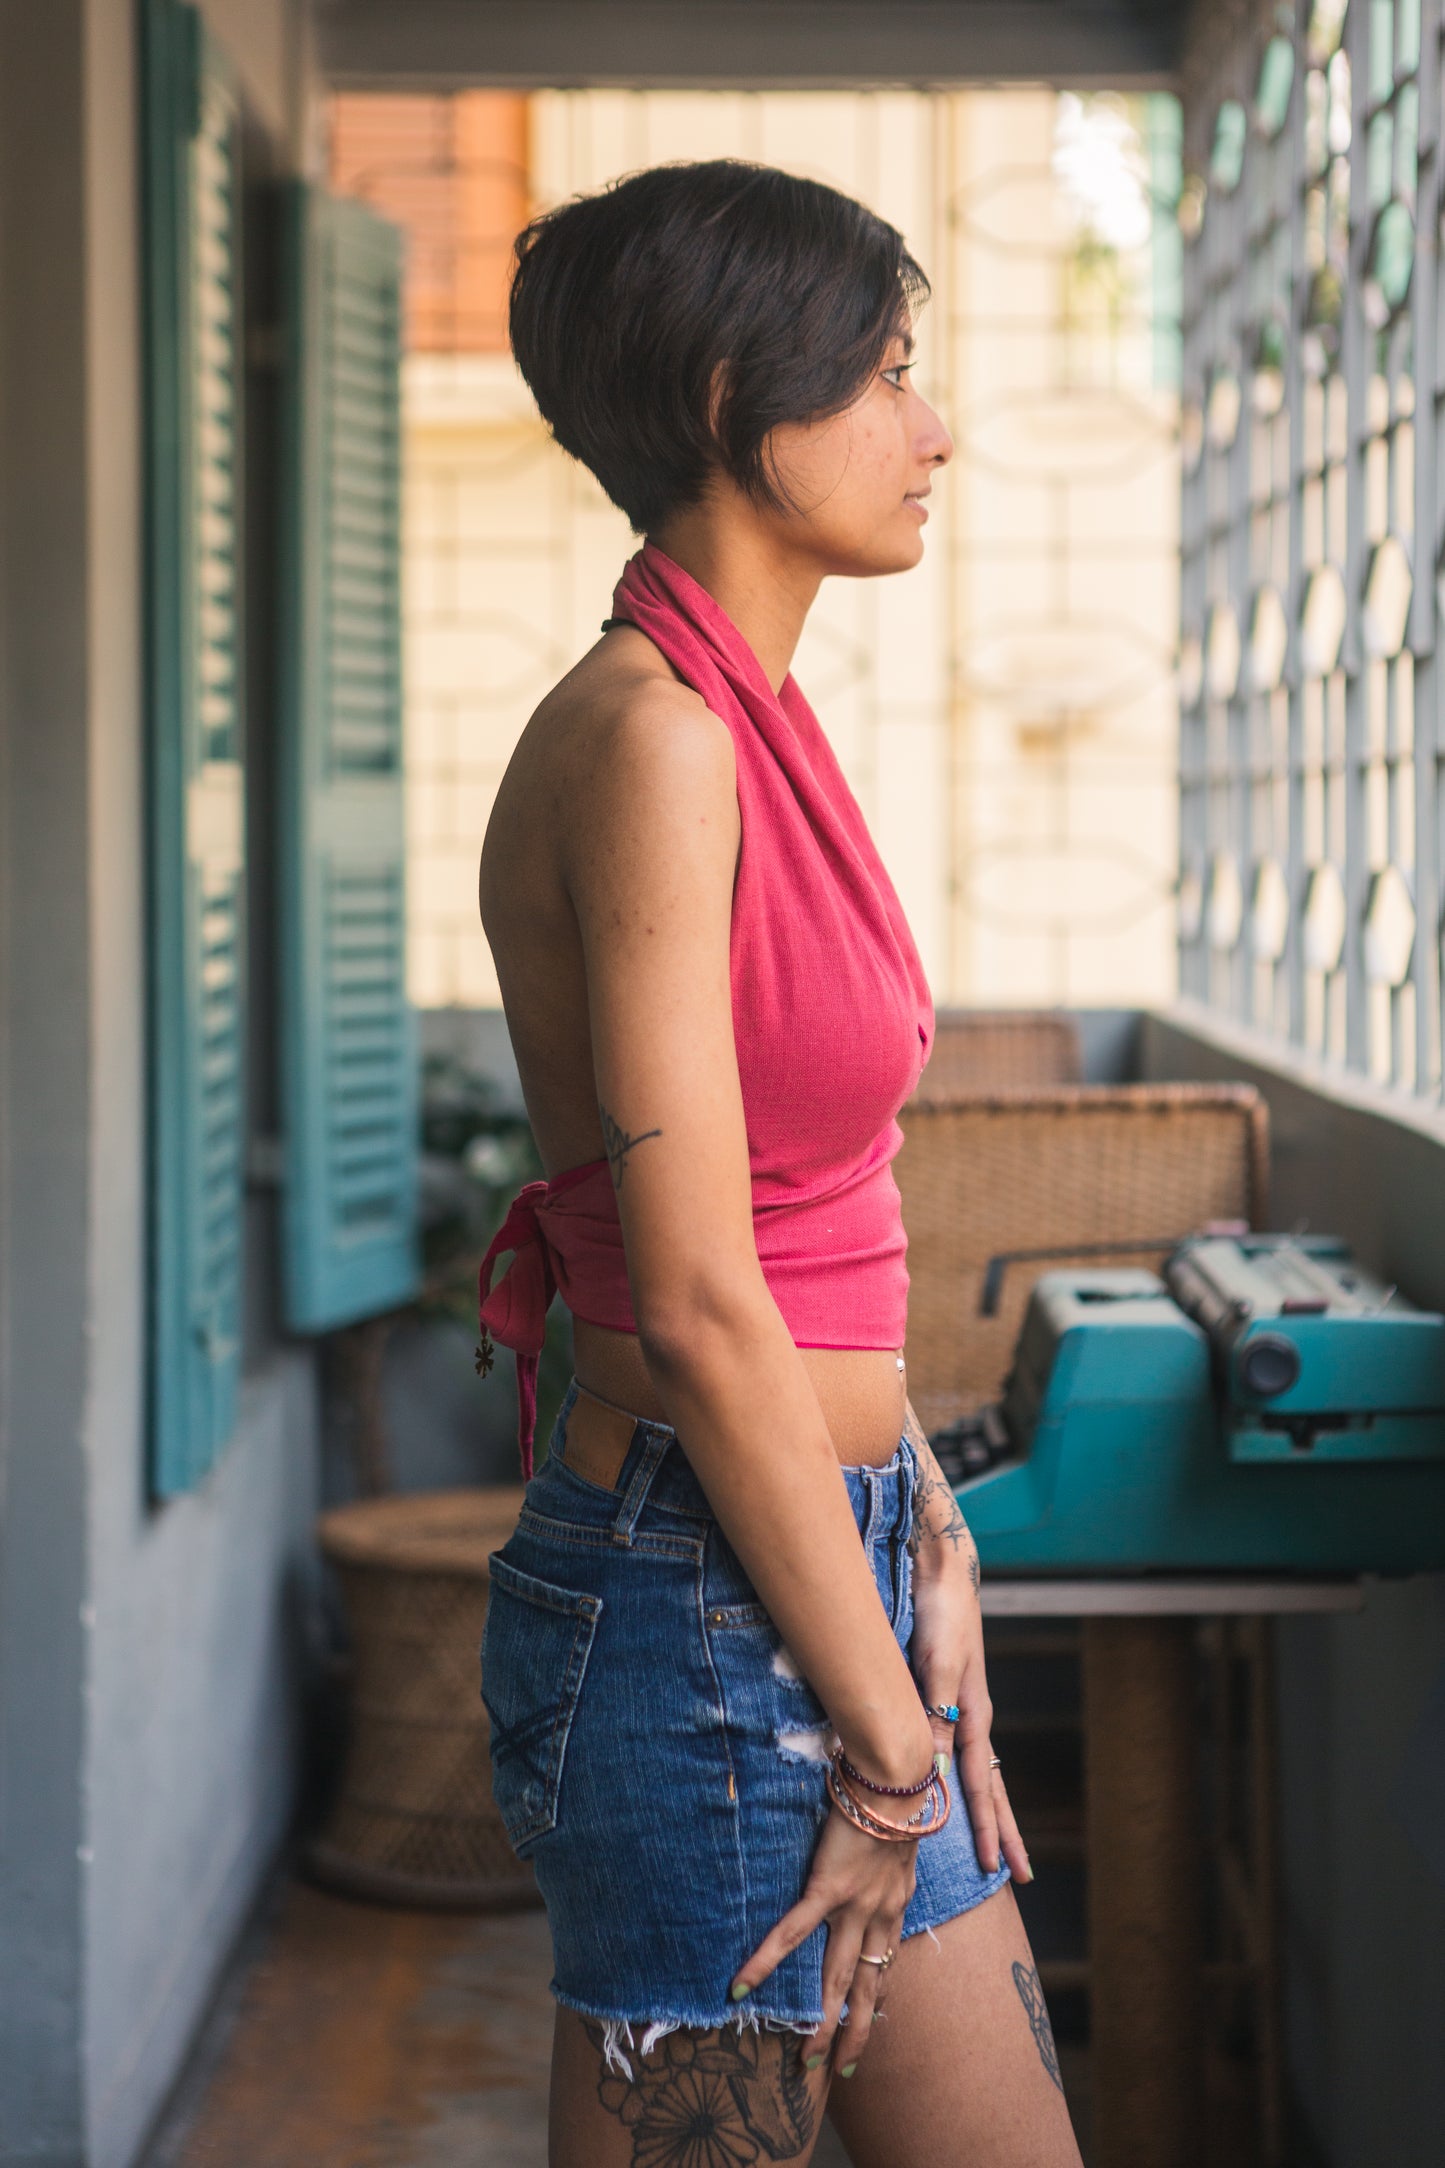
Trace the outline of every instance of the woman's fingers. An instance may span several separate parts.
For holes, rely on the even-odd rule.
[[[957,1726],[931,1713],[929,1720],[934,1739],[936,1761],[940,1755],[944,1758],[944,1770],[957,1749]]]
[[[1033,1880],[1033,1871],[1002,1778],[1001,1770],[995,1768],[993,1775],[997,1828],[1003,1855],[1015,1880],[1024,1884]]]
[[[741,2001],[773,1973],[779,1964],[828,1918],[835,1902],[826,1890],[811,1881],[801,1899],[778,1922],[734,1977],[730,1990],[733,2001]]]
[[[800,2045],[805,2067],[815,2069],[828,2055],[836,2039],[848,2036],[850,2028],[839,2031],[843,2003],[851,2001],[858,1959],[870,1917],[860,1910],[850,1909],[837,1915],[830,1926],[822,1969],[823,2025]]]
[[[986,1873],[995,1873],[999,1863],[999,1833],[990,1739],[993,1711],[986,1690],[976,1695],[968,1691],[971,1681],[967,1681],[960,1691],[959,1754],[960,1779],[968,1807],[979,1861]]]
[[[971,1821],[979,1863],[987,1874],[995,1873],[999,1863],[1000,1830],[995,1785],[990,1767],[991,1751],[986,1737],[979,1741],[970,1741],[959,1754],[960,1778]]]
[[[887,1943],[881,1941],[879,1925],[875,1919],[865,1937],[868,1949],[861,1949],[847,1994],[847,2009],[835,2032],[832,2054],[833,2068],[843,2078],[851,2077],[868,2045],[876,2009],[880,1996],[885,1968],[870,1960],[896,1948],[897,1929]]]

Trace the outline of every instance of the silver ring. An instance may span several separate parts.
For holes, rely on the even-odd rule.
[[[990,1758],[989,1766],[991,1770],[1001,1767],[1001,1758],[995,1755]]]

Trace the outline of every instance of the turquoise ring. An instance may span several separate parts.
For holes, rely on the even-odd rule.
[[[955,1723],[959,1721],[960,1715],[959,1707],[953,1703],[946,1705],[927,1705],[927,1713],[949,1723]]]

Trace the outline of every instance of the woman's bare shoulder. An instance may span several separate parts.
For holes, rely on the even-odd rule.
[[[736,805],[736,770],[731,732],[695,690],[680,681],[643,637],[614,636],[619,653],[594,648],[541,702],[522,734],[498,795],[498,812],[505,821],[545,805],[550,823],[573,815],[589,823],[626,817],[629,829],[650,810],[664,820],[674,800],[712,797]]]
[[[483,850],[482,889],[485,912],[489,889],[504,884],[515,897],[518,870],[525,861],[530,889],[546,861],[566,889],[585,868],[624,850],[633,860],[695,837],[701,823],[735,852],[738,832],[735,759],[731,732],[696,692],[677,678],[643,636],[616,636],[590,653],[543,699],[522,733],[499,789]]]
[[[727,727],[695,690],[681,681],[644,636],[625,631],[614,636],[617,653],[594,649],[541,704],[533,721],[542,732],[554,733],[558,750],[594,783],[620,759],[632,762],[714,761],[732,771],[732,739]]]

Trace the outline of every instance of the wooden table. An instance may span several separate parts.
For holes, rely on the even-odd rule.
[[[1200,1619],[1355,1611],[1364,1603],[1360,1580],[1203,1576],[983,1579],[984,1615],[994,1618],[1077,1618],[1082,1622],[1085,1747],[1085,1821],[1089,1884],[1092,2055],[1094,2073],[1093,2158],[1097,2168],[1196,2168],[1203,2137],[1202,1884],[1193,1627]]]

